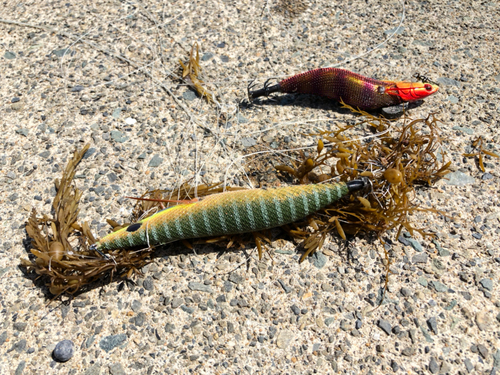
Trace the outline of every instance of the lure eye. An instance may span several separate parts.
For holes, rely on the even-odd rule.
[[[424,86],[425,90],[430,91],[432,90],[432,86],[429,84],[425,84]]]
[[[141,226],[141,224],[139,223],[135,223],[130,225],[129,225],[126,230],[128,232],[134,232],[138,230]]]

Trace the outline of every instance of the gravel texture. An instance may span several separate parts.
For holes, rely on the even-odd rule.
[[[491,374],[500,373],[500,317],[499,264],[500,205],[499,160],[486,157],[484,174],[472,159],[463,159],[473,140],[482,135],[489,150],[500,153],[500,90],[499,41],[500,5],[496,2],[453,1],[407,2],[401,29],[402,3],[397,1],[245,1],[53,2],[5,2],[0,9],[0,124],[2,136],[0,147],[0,374],[145,374],[326,373],[373,374]],[[131,283],[112,283],[62,302],[49,303],[44,290],[18,268],[20,257],[26,257],[24,224],[32,207],[46,214],[55,193],[54,183],[75,147],[92,144],[76,175],[76,184],[83,192],[80,216],[100,237],[109,231],[105,219],[125,220],[134,204],[124,196],[137,196],[148,189],[173,187],[185,182],[224,181],[229,185],[249,186],[244,172],[256,159],[244,156],[257,150],[288,149],[312,145],[302,134],[329,129],[353,120],[354,116],[327,100],[306,96],[278,95],[250,106],[242,105],[248,83],[254,78],[260,86],[268,77],[283,77],[321,66],[338,66],[380,79],[410,80],[415,71],[429,76],[441,85],[440,91],[410,113],[415,119],[437,111],[454,174],[431,189],[419,191],[416,200],[447,212],[445,219],[423,213],[413,218],[438,235],[434,241],[404,234],[385,245],[392,264],[387,293],[383,294],[385,279],[384,246],[359,237],[345,249],[336,238],[328,240],[322,252],[299,265],[294,243],[278,241],[271,246],[271,255],[259,262],[255,249],[222,251],[212,246],[197,247],[195,252],[173,243],[174,256],[161,254],[143,270],[146,277]],[[199,43],[203,79],[218,98],[216,105],[208,104],[178,79],[180,58],[185,61],[194,41]],[[50,355],[63,339],[74,343],[74,357],[61,364]],[[257,175],[262,185],[277,184],[272,174]],[[380,48],[372,49],[392,35]]]

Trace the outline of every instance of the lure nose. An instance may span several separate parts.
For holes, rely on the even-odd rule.
[[[433,94],[438,91],[439,87],[437,85],[429,83],[400,82],[396,82],[395,87],[387,88],[386,91],[388,94],[398,96],[405,102],[409,102],[422,99]]]
[[[349,190],[349,192],[354,192],[365,189],[369,184],[369,180],[366,178],[361,178],[363,179],[355,180],[347,182],[347,186]]]

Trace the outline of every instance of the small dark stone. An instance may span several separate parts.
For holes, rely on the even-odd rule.
[[[99,344],[100,348],[108,352],[121,345],[126,342],[127,338],[128,337],[124,334],[116,334],[118,335],[113,335],[107,336],[102,339]]]
[[[398,239],[399,242],[401,243],[405,246],[409,246],[411,245],[409,241],[403,236],[401,235]]]
[[[383,319],[381,319],[377,322],[377,326],[383,330],[387,335],[390,335],[391,333],[392,328],[391,324],[387,321]]]
[[[27,327],[27,323],[25,322],[15,322],[13,326],[14,329],[21,332],[25,331],[26,327]]]
[[[473,232],[472,235],[473,237],[479,240],[482,239],[482,234],[475,232]]]
[[[478,350],[480,355],[485,359],[487,359],[489,352],[485,345],[481,344],[478,344],[477,347]]]
[[[181,305],[181,309],[186,312],[186,313],[191,314],[193,313],[195,309],[193,307],[189,307],[184,305]]]
[[[300,314],[300,310],[296,305],[292,305],[291,308],[291,309],[295,315],[299,315]]]
[[[481,178],[483,180],[488,180],[493,178],[493,175],[491,173],[487,172],[483,174]]]
[[[148,167],[158,167],[163,161],[163,159],[158,155],[154,155],[152,159],[150,161],[148,165]]]
[[[473,371],[474,367],[471,361],[469,360],[471,359],[465,358],[464,361],[464,363],[466,367],[467,372],[471,373]]]
[[[224,48],[226,45],[226,43],[224,42],[222,42],[216,45],[218,46],[216,47],[220,48]]]
[[[22,375],[24,371],[26,365],[26,361],[22,360],[18,365],[15,371],[14,375]]]
[[[27,339],[22,339],[14,344],[11,349],[8,350],[8,352],[15,350],[19,353],[23,352],[26,348],[27,341],[25,340]]]
[[[74,345],[72,341],[70,340],[64,340],[58,343],[53,351],[52,356],[55,361],[61,362],[65,362],[67,361],[73,356],[74,352]]]
[[[285,284],[285,282],[280,279],[278,279],[278,281],[283,289],[284,289],[285,293],[287,293],[287,294],[291,293],[292,289],[292,288]]]
[[[143,326],[143,325],[145,321],[145,314],[142,312],[140,312],[134,319],[134,324],[139,327]]]
[[[142,304],[141,302],[137,300],[133,300],[131,307],[134,312],[138,312],[141,308]]]
[[[118,363],[116,363],[109,365],[109,371],[111,375],[126,375],[126,373],[123,368],[121,364],[121,363],[116,362]]]
[[[395,362],[397,361],[391,360],[391,367],[394,372],[397,372],[399,369],[399,365]]]
[[[149,290],[147,291],[152,291],[154,288],[154,283],[152,277],[149,276],[144,280],[143,285],[144,289]]]
[[[84,87],[80,85],[75,85],[77,86],[72,87],[70,91],[73,92],[80,92],[84,90]]]
[[[2,346],[6,341],[8,336],[7,331],[4,331],[0,336],[0,346]]]
[[[173,333],[175,329],[175,325],[171,323],[167,323],[165,326],[165,332],[168,333]]]
[[[429,328],[434,334],[438,334],[437,321],[435,317],[431,317],[426,321]]]
[[[429,363],[429,371],[433,374],[437,374],[439,371],[439,365],[434,357],[431,357],[431,359]]]
[[[211,59],[214,55],[214,54],[210,52],[206,52],[201,58],[202,61],[207,61]]]
[[[412,262],[416,264],[423,263],[427,263],[428,259],[428,255],[425,253],[419,253],[421,254],[417,254],[412,257]]]
[[[236,284],[241,284],[244,280],[243,276],[240,275],[235,273],[232,273],[229,277],[229,281],[230,281]]]
[[[175,297],[172,299],[171,306],[173,309],[177,308],[182,305],[183,301],[182,299],[178,297]]]
[[[11,99],[11,103],[16,103],[20,101],[20,98],[16,97],[14,97]]]
[[[486,289],[490,291],[494,290],[493,289],[493,283],[491,279],[487,278],[482,278],[484,279],[480,280],[480,284]]]

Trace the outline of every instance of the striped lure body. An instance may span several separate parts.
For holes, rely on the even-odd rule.
[[[96,245],[99,250],[111,250],[143,246],[163,244],[177,240],[236,234],[261,230],[284,225],[299,220],[345,196],[354,191],[362,189],[367,183],[361,179],[346,183],[318,184],[295,186],[265,190],[257,189],[234,191],[211,195],[198,202],[178,205],[163,210],[141,221],[103,237]]]
[[[398,105],[404,102],[409,102],[425,98],[438,90],[438,86],[424,82],[407,82],[383,81],[369,78],[344,69],[334,68],[321,68],[299,74],[283,80],[276,85],[250,92],[250,96],[253,98],[275,92],[312,94],[326,97],[337,101],[341,100],[348,105],[364,110],[371,110]]]

